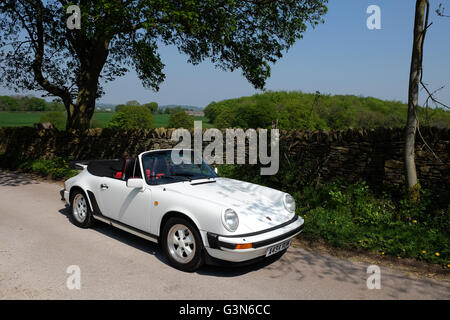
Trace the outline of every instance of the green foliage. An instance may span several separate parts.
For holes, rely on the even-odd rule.
[[[214,123],[217,117],[221,111],[224,111],[227,99],[226,101],[225,99],[222,103],[218,104],[214,101],[209,104],[204,110],[204,116],[208,118],[210,122]]]
[[[184,111],[180,111],[170,115],[168,122],[168,127],[171,128],[193,128],[194,124],[194,119]]]
[[[118,112],[122,110],[126,105],[124,104],[120,104],[115,107],[115,111]]]
[[[120,111],[115,113],[110,120],[107,125],[110,128],[126,129],[139,128],[152,128],[153,121],[153,117],[151,113],[148,108],[141,106],[124,106]]]
[[[51,111],[60,111],[65,112],[66,110],[64,105],[60,99],[57,98],[55,99],[49,103],[47,103],[47,105],[46,110]]]
[[[243,103],[245,104],[239,105],[235,108],[231,108],[228,112],[223,112],[219,114],[216,118],[214,123],[220,128],[229,128],[233,127],[250,128],[267,128],[272,125],[273,115],[276,111],[275,106],[271,104],[267,105],[265,108],[261,108],[257,103]]]
[[[403,188],[399,186],[393,186],[376,189],[370,187],[364,182],[349,184],[343,181],[336,181],[325,184],[306,183],[303,177],[310,167],[306,163],[302,168],[289,170],[287,165],[283,165],[278,174],[270,177],[263,177],[259,175],[257,166],[232,166],[226,165],[220,166],[219,171],[221,176],[238,179],[261,184],[288,192],[296,198],[297,208],[297,213],[305,218],[305,227],[302,237],[312,240],[321,239],[334,246],[343,248],[364,249],[381,255],[386,254],[401,258],[413,258],[446,266],[450,263],[450,206],[448,202],[450,195],[450,190],[421,190],[421,202],[417,205],[410,203]]]
[[[12,97],[6,96],[0,96],[0,110],[3,111],[18,111],[19,109],[19,105],[18,100]]]
[[[34,97],[30,97],[32,98],[28,99],[28,104],[31,110],[29,111],[45,111],[46,107],[47,107],[47,103],[45,100]]]
[[[136,100],[130,100],[132,101],[127,101],[126,104],[128,106],[140,106],[140,103]]]
[[[400,258],[409,257],[433,263],[447,265],[450,261],[450,243],[449,230],[450,212],[448,207],[444,207],[433,202],[436,196],[429,192],[422,194],[423,202],[418,206],[413,206],[404,197],[397,199],[388,194],[376,194],[364,183],[349,185],[339,182],[315,188],[309,188],[304,192],[296,193],[297,203],[301,204],[299,208],[299,214],[306,216],[306,226],[304,236],[310,239],[324,239],[333,245],[345,248],[363,248],[377,253],[394,255]]]
[[[164,109],[164,114],[174,114],[179,112],[183,112],[185,111],[182,107],[178,106],[174,107],[168,107]]]
[[[351,127],[373,128],[378,127],[402,127],[406,124],[407,105],[397,101],[385,101],[370,97],[365,97],[334,95],[306,94],[298,91],[288,92],[283,91],[273,92],[268,91],[262,94],[210,103],[205,109],[205,116],[218,128],[234,127],[251,128],[266,128],[278,121],[278,127],[282,129],[341,129]],[[450,112],[442,109],[429,109],[419,108],[419,118],[422,124],[441,127],[450,127]]]
[[[48,159],[28,160],[21,163],[18,168],[28,172],[33,172],[38,173],[44,176],[50,175],[55,178],[63,178],[67,179],[74,176],[78,174],[78,171],[69,168],[69,165],[67,161],[61,158],[56,158],[52,159]]]
[[[65,108],[61,101],[55,100],[51,102],[47,102],[46,100],[34,97],[24,96],[0,96],[0,111],[28,111],[32,112],[49,111],[65,111]]]
[[[152,113],[156,113],[158,109],[158,103],[156,102],[151,102],[143,105],[148,108]]]
[[[59,130],[64,130],[66,125],[66,117],[64,113],[65,112],[55,111],[50,111],[41,115],[39,122],[43,123],[46,122],[50,122]]]

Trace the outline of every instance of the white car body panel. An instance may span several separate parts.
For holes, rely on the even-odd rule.
[[[300,216],[295,220],[296,215],[285,208],[283,199],[286,194],[277,190],[262,186],[237,180],[219,177],[210,179],[177,182],[157,185],[149,185],[143,177],[144,187],[141,189],[126,187],[126,181],[107,177],[101,177],[93,175],[85,168],[79,174],[65,182],[65,189],[61,193],[67,202],[70,198],[70,192],[76,187],[82,189],[88,197],[89,204],[92,211],[96,212],[96,203],[101,213],[100,217],[94,214],[94,218],[107,222],[112,218],[111,224],[136,234],[142,231],[155,241],[160,235],[161,223],[165,215],[175,212],[180,213],[191,219],[198,229],[201,235],[205,249],[211,257],[232,262],[241,262],[264,256],[268,248],[293,237],[299,233],[304,221]],[[272,238],[278,240],[257,248],[245,249],[240,250],[217,246],[213,248],[207,235],[213,235],[219,243],[226,242],[230,245],[261,242]],[[228,207],[237,212],[239,219],[239,226],[235,232],[227,231],[222,222],[222,214]],[[144,172],[141,159],[146,152],[139,155],[141,171]],[[93,193],[95,200],[91,199]],[[298,230],[295,234],[291,233]]]
[[[145,188],[141,190],[126,187],[126,183],[127,182],[111,178],[104,177],[99,178],[100,182],[97,193],[94,192],[95,196],[99,195],[98,200],[99,207],[104,215],[110,218],[123,223],[150,233],[151,223],[150,218],[152,214],[142,214],[145,213],[150,213],[150,207],[152,196],[151,188]],[[102,189],[100,185],[106,185],[108,189]]]

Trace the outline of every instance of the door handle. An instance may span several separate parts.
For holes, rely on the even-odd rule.
[[[101,184],[100,186],[102,190],[108,189],[109,188],[108,185],[104,184]]]

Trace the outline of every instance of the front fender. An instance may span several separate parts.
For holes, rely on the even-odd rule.
[[[158,207],[153,206],[155,210],[154,220],[152,224],[152,233],[159,235],[162,226],[161,223],[167,214],[178,213],[184,215],[192,220],[202,235],[203,239],[203,231],[214,232],[219,234],[223,234],[221,216],[222,209],[206,201],[194,201],[189,197],[176,192],[158,190],[158,191],[153,192],[152,197],[153,197],[152,202],[158,201]],[[158,210],[160,214],[157,214]]]

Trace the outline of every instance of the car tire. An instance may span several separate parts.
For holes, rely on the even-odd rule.
[[[187,219],[180,217],[173,217],[168,220],[163,227],[161,240],[162,248],[170,264],[174,267],[182,271],[189,272],[193,272],[200,268],[204,264],[203,243],[200,235],[195,225]]]
[[[70,201],[70,217],[73,223],[77,226],[81,228],[88,228],[93,225],[94,220],[93,217],[92,212],[89,205],[88,200],[84,192],[80,190],[76,190],[71,194]]]

